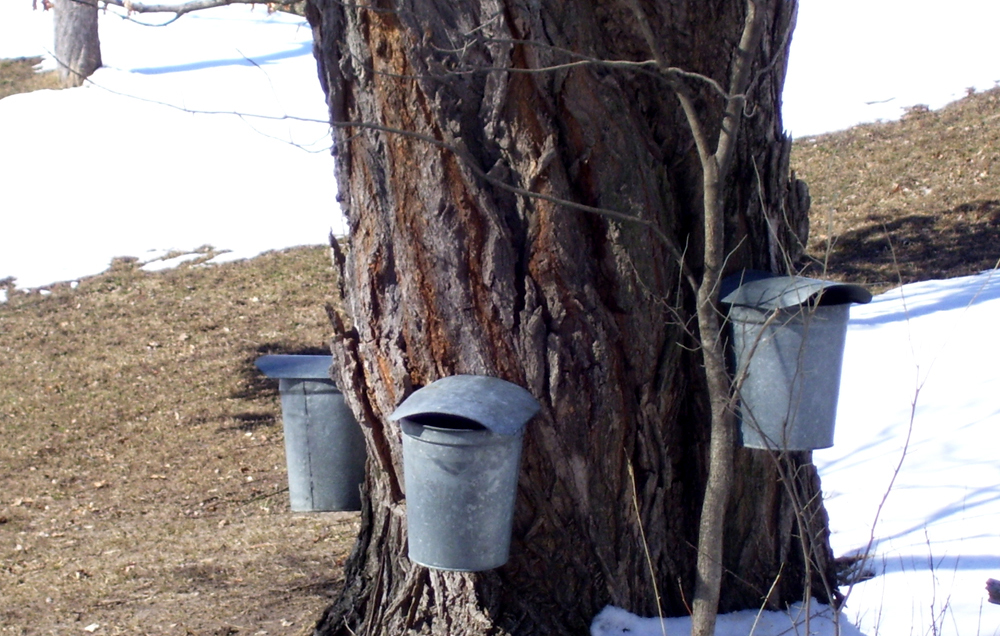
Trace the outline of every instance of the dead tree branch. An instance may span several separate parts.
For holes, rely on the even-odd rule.
[[[131,2],[130,0],[100,0],[106,5],[114,5],[125,9],[130,13],[171,13],[178,17],[191,12],[236,4],[265,4],[269,6],[291,6],[301,0],[271,0],[263,2],[259,0],[189,0],[185,2],[160,4],[156,3]]]

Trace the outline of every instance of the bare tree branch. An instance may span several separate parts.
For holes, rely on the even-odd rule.
[[[586,55],[564,48],[540,42],[527,40],[495,38],[487,38],[482,42],[525,45],[549,50],[576,58],[576,62],[535,69],[518,69],[514,68],[502,69],[513,72],[538,72],[574,66],[582,66],[587,64],[605,66],[616,68],[633,68],[642,70],[651,67],[656,67],[661,74],[675,80],[686,78],[704,82],[724,98],[730,97],[729,93],[714,79],[706,75],[686,70],[679,67],[671,66],[663,59],[643,60],[639,61],[619,60],[605,60]],[[453,52],[461,51],[457,49]]]
[[[179,17],[190,12],[236,4],[266,4],[270,6],[291,6],[301,0],[271,0],[263,2],[259,0],[189,0],[184,2],[160,4],[156,3],[149,4],[141,2],[132,2],[128,0],[100,0],[106,5],[112,5],[124,8],[130,13],[172,13]]]

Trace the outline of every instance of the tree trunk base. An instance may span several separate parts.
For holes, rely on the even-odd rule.
[[[85,80],[102,65],[98,25],[98,0],[54,0],[54,30],[55,54],[60,82],[63,87],[74,87],[82,85]]]

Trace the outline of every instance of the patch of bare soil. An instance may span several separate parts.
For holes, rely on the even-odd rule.
[[[39,292],[13,291],[0,316],[0,634],[201,634],[306,635],[337,590],[344,560],[358,532],[357,513],[292,514],[289,509],[279,400],[275,384],[261,377],[252,364],[263,353],[325,352],[329,326],[323,309],[332,274],[325,248],[300,248],[217,266],[190,264],[162,273],[144,273],[133,259],[119,259],[106,274]]]
[[[1000,256],[1000,87],[983,93],[972,94],[936,112],[915,106],[901,121],[859,126],[845,131],[795,141],[792,166],[809,185],[813,201],[809,250],[812,261],[809,272],[865,284],[876,292],[902,283],[966,275],[997,267]]]

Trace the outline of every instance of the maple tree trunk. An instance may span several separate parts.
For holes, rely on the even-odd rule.
[[[694,586],[698,523],[706,483],[710,408],[694,313],[696,300],[668,243],[683,250],[687,266],[699,273],[703,241],[701,169],[692,134],[670,82],[682,81],[695,99],[706,134],[714,142],[726,106],[716,87],[726,86],[747,9],[743,2],[688,0],[639,1],[578,2],[485,0],[359,4],[310,0],[306,10],[314,31],[315,51],[335,133],[338,195],[351,232],[338,258],[343,305],[333,311],[335,378],[364,429],[369,456],[360,537],[346,568],[345,588],[317,625],[317,634],[580,634],[609,602],[640,614],[656,615],[655,581],[665,615],[688,614]],[[415,389],[452,374],[490,374],[526,387],[543,406],[526,428],[510,559],[501,569],[480,573],[442,572],[411,563],[406,556],[406,512],[399,427],[386,418]],[[764,452],[737,449],[723,542],[725,570],[719,611],[782,605],[811,594],[825,601],[834,587],[825,515],[809,453],[788,454],[781,462]],[[764,32],[753,61],[754,74],[729,176],[724,184],[727,272],[746,267],[785,272],[805,241],[808,194],[788,171],[789,142],[780,125],[780,94],[796,2],[760,0]],[[698,77],[664,74],[653,65],[599,64],[592,60],[645,62],[655,57]]]
[[[54,45],[60,82],[64,87],[82,86],[83,81],[102,65],[98,26],[98,0],[54,0]]]

